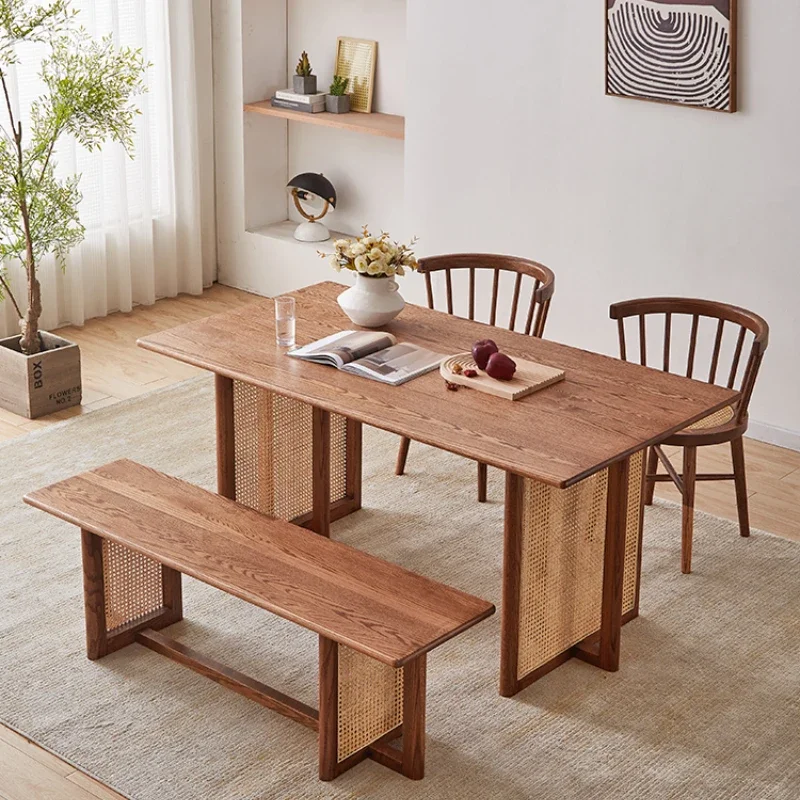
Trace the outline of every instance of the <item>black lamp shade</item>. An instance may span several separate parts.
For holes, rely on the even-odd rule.
[[[302,173],[291,179],[287,185],[287,187],[311,193],[318,196],[329,203],[334,209],[336,206],[336,192],[330,181],[321,174],[313,173]]]

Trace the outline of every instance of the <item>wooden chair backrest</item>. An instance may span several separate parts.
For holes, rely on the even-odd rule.
[[[491,302],[488,323],[493,326],[497,324],[500,281],[501,272],[515,273],[513,296],[507,327],[512,331],[516,330],[523,280],[532,282],[532,289],[527,309],[520,316],[520,324],[524,323],[524,333],[539,338],[543,335],[550,304],[555,288],[555,277],[553,272],[545,266],[535,262],[517,257],[491,254],[451,254],[424,258],[419,260],[419,271],[425,275],[428,303],[430,309],[435,309],[434,290],[431,275],[437,272],[445,272],[446,307],[448,314],[454,314],[453,293],[453,271],[467,271],[469,284],[468,318],[475,321],[476,297],[476,272],[480,270],[493,272]]]
[[[617,320],[621,359],[628,360],[625,319],[632,317],[639,318],[632,344],[638,339],[639,363],[648,367],[647,339],[648,335],[647,317],[664,317],[660,367],[664,372],[676,372],[671,366],[675,349],[673,334],[673,319],[684,316],[691,318],[685,376],[694,378],[700,321],[705,318],[717,321],[713,349],[710,354],[707,377],[700,378],[710,383],[740,391],[741,397],[737,410],[737,423],[745,419],[757,376],[769,338],[769,326],[763,318],[747,309],[715,301],[687,298],[643,298],[611,304],[610,317]],[[719,369],[726,323],[734,326],[737,333],[728,368]],[[742,356],[748,332],[752,335],[749,355],[741,371]]]

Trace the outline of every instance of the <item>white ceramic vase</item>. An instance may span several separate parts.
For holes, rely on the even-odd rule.
[[[405,301],[399,293],[399,287],[394,278],[386,276],[374,277],[356,274],[356,284],[339,295],[338,303],[347,316],[357,325],[369,328],[380,328],[396,317],[405,308]]]

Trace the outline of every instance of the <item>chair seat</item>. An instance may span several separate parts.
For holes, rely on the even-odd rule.
[[[733,406],[728,406],[708,416],[701,419],[684,429],[681,433],[692,431],[706,430],[722,426],[731,422],[734,418],[735,414],[735,410]]]
[[[735,404],[723,408],[701,419],[665,440],[662,444],[680,446],[714,444],[730,441],[742,435],[747,428],[747,419],[739,423],[736,418],[737,410]]]

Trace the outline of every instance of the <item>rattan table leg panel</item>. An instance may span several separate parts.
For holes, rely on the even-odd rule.
[[[361,492],[361,425],[339,415],[330,413],[329,422],[319,426],[320,414],[311,405],[275,394],[248,383],[217,376],[218,491],[241,503],[271,516],[309,527],[314,523],[314,495],[315,455],[329,452],[330,518],[335,520],[359,508]],[[330,447],[322,448],[318,436],[327,432]]]
[[[507,478],[502,664],[501,669],[501,693],[509,696],[574,655],[573,648],[598,634],[601,628],[604,586],[604,562],[608,512],[609,468],[593,475],[568,489],[560,489],[509,474]],[[622,616],[626,621],[638,612],[642,510],[643,451],[631,457],[626,471],[628,478],[624,516],[624,576],[622,584]]]

